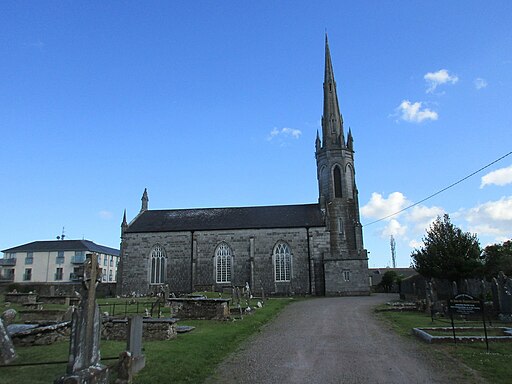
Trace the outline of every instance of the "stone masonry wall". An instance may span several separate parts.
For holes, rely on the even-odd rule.
[[[302,294],[315,293],[319,286],[315,279],[316,267],[329,248],[329,238],[324,228],[309,229],[311,253],[308,257],[308,243],[306,228],[291,228],[289,229],[265,229],[222,231],[173,232],[151,233],[125,233],[123,243],[123,266],[120,281],[122,294],[140,293],[145,294],[156,288],[149,285],[149,256],[152,248],[158,244],[164,248],[167,256],[167,282],[171,292],[177,293],[190,292],[197,287],[210,287],[220,292],[226,286],[244,286],[247,281],[255,291],[260,291],[262,286],[267,294]],[[292,276],[289,282],[275,282],[273,258],[273,250],[278,241],[284,241],[289,245],[292,253]],[[216,284],[214,260],[216,246],[224,241],[232,250],[232,278],[228,284]]]

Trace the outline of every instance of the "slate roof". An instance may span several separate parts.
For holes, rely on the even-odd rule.
[[[59,251],[87,251],[101,253],[110,255],[119,256],[120,250],[96,244],[94,242],[87,240],[53,240],[51,241],[36,241],[15,247],[3,250],[2,252],[43,252],[48,251],[52,252]]]
[[[186,209],[168,210],[147,210],[138,215],[125,231],[126,233],[155,232],[196,231],[219,230],[248,229],[283,228],[314,227],[321,227],[325,225],[323,215],[318,204],[305,204],[303,205],[293,205],[223,208]]]

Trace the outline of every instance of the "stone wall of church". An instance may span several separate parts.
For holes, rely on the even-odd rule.
[[[167,267],[166,269],[167,277],[166,281],[170,288],[171,292],[183,292],[191,290],[191,241],[192,237],[190,232],[157,232],[153,233],[125,233],[123,236],[123,243],[122,248],[123,252],[122,259],[123,266],[120,278],[120,293],[126,295],[134,292],[145,295],[159,288],[150,286],[150,254],[153,247],[159,245],[164,248],[167,258]]]
[[[368,268],[368,263],[366,259],[362,259],[360,260],[327,260],[324,262],[325,280],[325,294],[329,296],[362,295],[370,295]]]
[[[323,294],[323,277],[316,274],[322,272],[321,263],[324,254],[329,254],[329,236],[324,228],[314,228],[309,230],[309,254],[307,230],[303,228],[290,228],[288,229],[268,229],[216,231],[174,232],[150,233],[125,233],[123,241],[123,265],[120,286],[122,295],[134,292],[146,294],[157,287],[151,287],[149,283],[150,254],[153,247],[158,244],[164,249],[167,256],[167,279],[171,292],[179,293],[188,292],[197,289],[212,289],[220,291],[227,286],[244,286],[247,282],[258,295],[262,287],[266,294]],[[273,259],[274,248],[279,241],[284,241],[289,245],[292,255],[292,276],[289,282],[276,282]],[[215,250],[223,241],[230,247],[232,255],[232,277],[229,283],[216,283],[215,268]]]

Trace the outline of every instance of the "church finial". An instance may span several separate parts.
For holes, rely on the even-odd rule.
[[[126,217],[126,209],[124,209],[123,220],[122,219],[121,230],[121,234],[123,234],[125,230],[128,226],[127,220]]]
[[[148,210],[148,205],[149,199],[148,197],[147,188],[145,188],[143,194],[142,198],[140,199],[142,200],[141,211],[139,212],[143,212],[147,210]]]
[[[124,209],[123,219],[122,224],[123,228],[125,226],[127,226],[126,211],[126,209]]]
[[[321,142],[318,130],[317,128],[316,136],[316,140],[315,145],[316,151],[319,151],[321,148]]]
[[[349,129],[347,140],[347,148],[352,151],[353,151],[353,138],[350,126]]]

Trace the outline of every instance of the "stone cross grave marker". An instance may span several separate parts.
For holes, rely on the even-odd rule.
[[[79,307],[73,312],[70,340],[69,356],[66,374],[54,382],[61,384],[76,383],[99,384],[108,383],[108,368],[100,363],[100,349],[99,349],[101,329],[101,324],[99,308],[96,302],[96,287],[101,279],[101,270],[98,265],[98,258],[97,254],[88,254],[84,266],[83,288],[81,294],[81,301]]]

